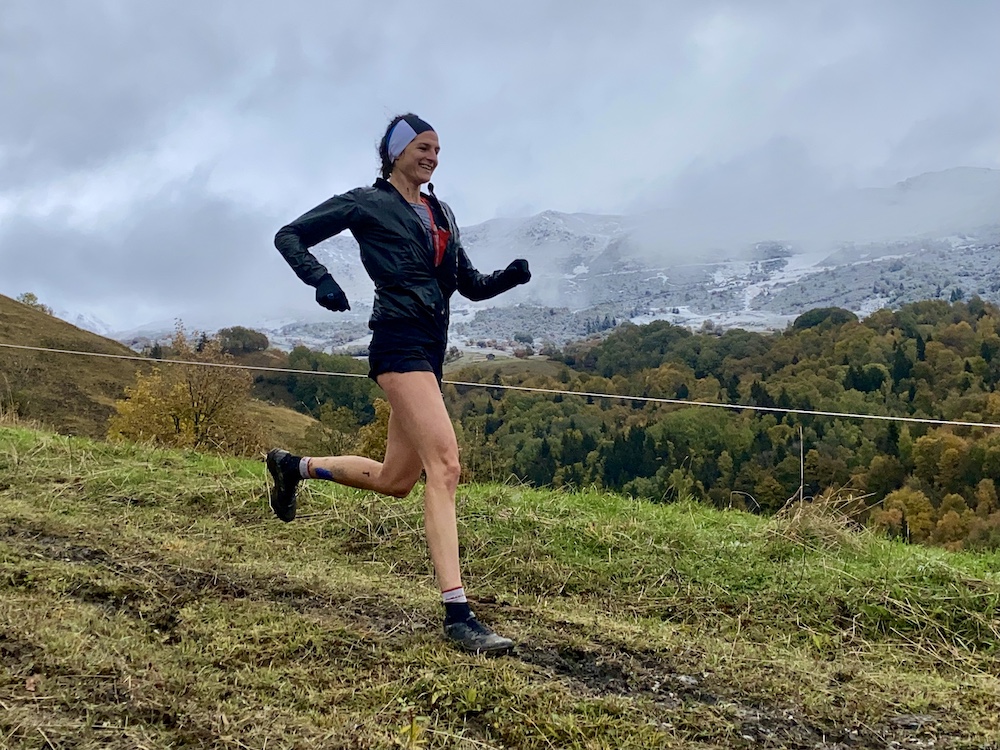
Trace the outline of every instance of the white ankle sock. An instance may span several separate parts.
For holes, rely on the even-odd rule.
[[[442,602],[446,604],[459,603],[463,603],[467,602],[467,597],[462,586],[447,590],[442,592]]]

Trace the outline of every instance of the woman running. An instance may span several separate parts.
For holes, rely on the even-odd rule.
[[[515,644],[480,623],[468,605],[461,578],[455,504],[460,468],[457,440],[440,391],[449,320],[449,299],[455,291],[474,301],[491,298],[531,279],[526,259],[514,260],[506,269],[484,276],[474,268],[460,242],[457,222],[449,206],[436,198],[430,179],[439,162],[439,138],[431,126],[412,113],[393,118],[380,141],[381,177],[370,187],[360,187],[328,200],[278,231],[274,244],[301,280],[316,288],[316,301],[333,312],[351,309],[345,293],[309,248],[349,228],[359,244],[362,262],[376,289],[370,322],[369,373],[385,393],[391,408],[384,462],[357,456],[299,457],[282,450],[270,450],[265,463],[274,483],[270,493],[270,507],[286,523],[295,518],[297,484],[304,479],[321,479],[402,498],[408,495],[423,471],[427,477],[424,492],[425,534],[445,610],[444,634],[462,648],[475,653],[509,651]]]

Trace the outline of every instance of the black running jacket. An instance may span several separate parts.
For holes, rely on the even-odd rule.
[[[456,291],[474,302],[491,298],[516,286],[515,278],[505,269],[485,276],[474,268],[460,242],[458,226],[450,207],[436,198],[430,185],[429,203],[437,225],[451,232],[442,262],[435,267],[434,254],[428,234],[416,213],[399,191],[386,180],[378,179],[373,186],[358,188],[331,198],[280,229],[274,238],[276,247],[300,279],[314,287],[328,271],[308,249],[345,230],[350,230],[359,244],[362,263],[375,286],[375,297],[369,326],[374,329],[384,324],[408,322],[444,340],[447,334],[450,296]]]

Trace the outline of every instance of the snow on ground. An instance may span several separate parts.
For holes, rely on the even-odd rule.
[[[678,326],[694,329],[700,328],[709,321],[716,326],[724,329],[737,328],[756,331],[765,331],[782,330],[796,317],[761,311],[750,310],[721,312],[708,315],[697,313],[685,307],[678,307],[676,312],[662,310],[632,317],[628,320],[637,325],[645,325],[657,320],[663,320]]]

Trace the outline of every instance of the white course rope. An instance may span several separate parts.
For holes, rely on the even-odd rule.
[[[761,412],[901,422],[922,424],[988,428],[1000,428],[1000,424],[994,423],[843,412],[722,403],[580,391],[574,391],[523,386],[443,380],[444,384],[457,386],[508,390],[542,394],[578,396],[686,406],[712,407],[740,411],[744,410]],[[155,359],[137,355],[131,356],[0,343],[0,347],[39,352],[98,357],[145,362],[151,364],[159,363],[237,369],[242,370],[337,377],[368,378],[365,374],[321,371],[207,362],[197,362],[169,359]]]

